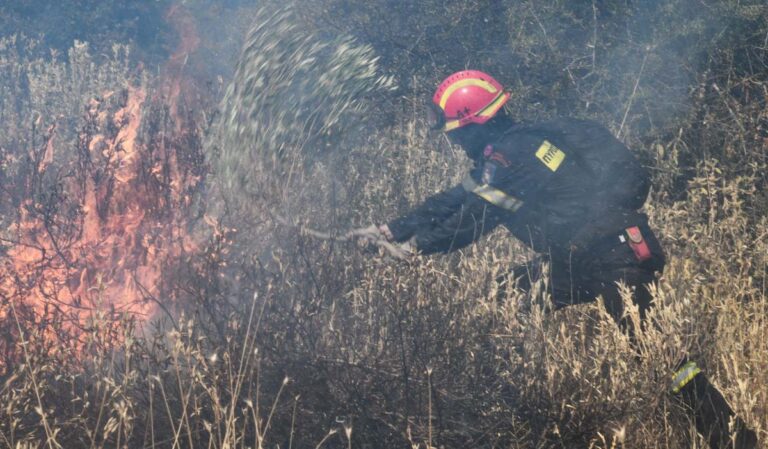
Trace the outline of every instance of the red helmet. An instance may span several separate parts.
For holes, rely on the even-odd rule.
[[[444,131],[450,131],[471,123],[483,124],[493,117],[509,98],[510,94],[504,90],[501,84],[491,76],[483,72],[475,70],[466,70],[452,74],[439,85],[432,99],[433,105],[430,109],[431,113],[430,121],[434,129],[440,129]]]

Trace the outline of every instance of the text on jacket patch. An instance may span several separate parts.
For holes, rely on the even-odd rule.
[[[545,139],[538,149],[535,154],[538,159],[553,172],[557,170],[565,158],[565,153]]]

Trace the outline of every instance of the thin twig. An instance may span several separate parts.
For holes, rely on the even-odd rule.
[[[431,377],[432,373],[432,368],[428,366],[427,370],[428,384],[428,449],[432,449],[432,432],[433,428],[432,423],[432,381]]]
[[[597,36],[597,8],[595,0],[592,1],[593,19],[593,28],[592,51],[592,72],[596,71],[596,58]]]
[[[315,449],[319,449],[329,438],[337,433],[337,430],[335,429],[331,429],[328,434],[319,442],[315,448]]]
[[[626,109],[619,129],[617,133],[617,139],[621,139],[621,135],[627,119],[630,110],[638,88],[650,51],[648,49],[645,54],[636,80],[633,89],[632,93],[628,101]]]
[[[293,440],[295,433],[295,425],[296,421],[297,407],[299,399],[298,394],[294,399],[293,411],[291,421],[291,428],[289,438],[289,442],[288,449],[293,449]]]
[[[28,352],[27,346],[29,342],[24,336],[24,332],[21,326],[13,301],[10,301],[10,307],[16,323],[20,338],[22,350],[24,355],[27,369],[29,373],[36,399],[40,417],[46,434],[46,442],[49,449],[53,449],[54,447],[61,448],[61,445],[55,440],[55,434],[52,430],[48,421],[42,399],[38,382],[33,370],[33,365]]]

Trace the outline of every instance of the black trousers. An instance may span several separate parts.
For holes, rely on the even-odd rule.
[[[651,251],[651,258],[640,262],[629,244],[618,239],[622,231],[618,231],[613,235],[607,235],[597,240],[593,246],[579,251],[545,254],[525,264],[514,267],[511,275],[498,279],[501,283],[500,295],[505,296],[510,283],[514,283],[514,287],[528,292],[533,283],[543,278],[545,264],[549,267],[548,275],[544,280],[555,310],[571,305],[592,302],[602,297],[607,310],[620,325],[624,326],[624,305],[618,285],[621,281],[633,291],[632,300],[638,307],[643,319],[652,305],[652,296],[648,289],[648,285],[655,282],[657,273],[664,271],[665,257],[658,241],[652,231],[646,226],[642,226],[641,231],[646,243]]]

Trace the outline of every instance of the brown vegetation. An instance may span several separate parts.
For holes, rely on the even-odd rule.
[[[522,1],[498,10],[487,26],[508,41],[488,52],[489,39],[448,41],[450,35],[470,35],[497,2],[428,2],[397,24],[411,46],[404,49],[393,25],[369,42],[382,57],[376,70],[398,74],[399,92],[365,89],[368,118],[358,116],[335,134],[336,109],[320,117],[300,108],[321,100],[323,91],[284,104],[272,98],[268,116],[231,116],[260,145],[247,152],[220,151],[226,140],[211,108],[172,117],[158,80],[131,65],[119,46],[112,57],[95,60],[84,44],[76,44],[66,61],[25,56],[26,40],[0,40],[0,215],[0,294],[0,447],[15,448],[227,448],[306,447],[701,448],[686,414],[667,396],[670,369],[685,353],[700,362],[740,415],[760,433],[763,444],[768,437],[768,229],[766,185],[768,138],[768,9],[759,2],[669,0],[644,9],[621,2]],[[440,136],[428,135],[415,106],[441,76],[466,62],[495,73],[514,91],[509,111],[525,120],[563,114],[599,119],[630,145],[654,171],[654,188],[647,209],[670,257],[650,317],[656,324],[639,333],[636,351],[599,304],[572,307],[548,316],[541,311],[541,295],[511,291],[499,302],[497,277],[531,256],[500,230],[461,253],[403,264],[355,243],[315,238],[275,217],[334,233],[389,218],[462,177],[466,160]],[[121,272],[107,267],[90,281],[89,302],[80,305],[78,331],[23,301],[45,278],[78,264],[84,193],[69,186],[72,176],[104,182],[120,173],[81,168],[83,138],[119,135],[123,125],[91,122],[85,105],[113,90],[104,107],[113,111],[126,107],[131,86],[147,88],[147,103],[136,141],[149,162],[137,168],[136,195],[151,198],[142,227],[147,236],[153,224],[167,223],[196,243],[193,249],[162,258],[162,284],[141,299],[160,305],[150,323],[102,306],[120,298],[109,285]],[[375,0],[352,7],[342,0],[325,0],[299,17],[304,39],[327,51],[329,29],[356,34],[394,13]],[[355,60],[361,69],[348,77],[334,65],[302,72],[295,85],[307,89],[312,78],[330,72],[341,85],[378,79],[366,69],[370,51],[344,39],[357,52],[335,53],[340,62]],[[32,233],[45,254],[31,273],[15,264],[24,213],[42,227]],[[295,74],[295,61],[267,52],[274,73]],[[204,131],[213,173],[200,159]],[[141,246],[138,268],[158,246]],[[110,203],[101,221],[126,203]],[[280,171],[262,170],[278,159]],[[307,128],[300,117],[320,120]]]

